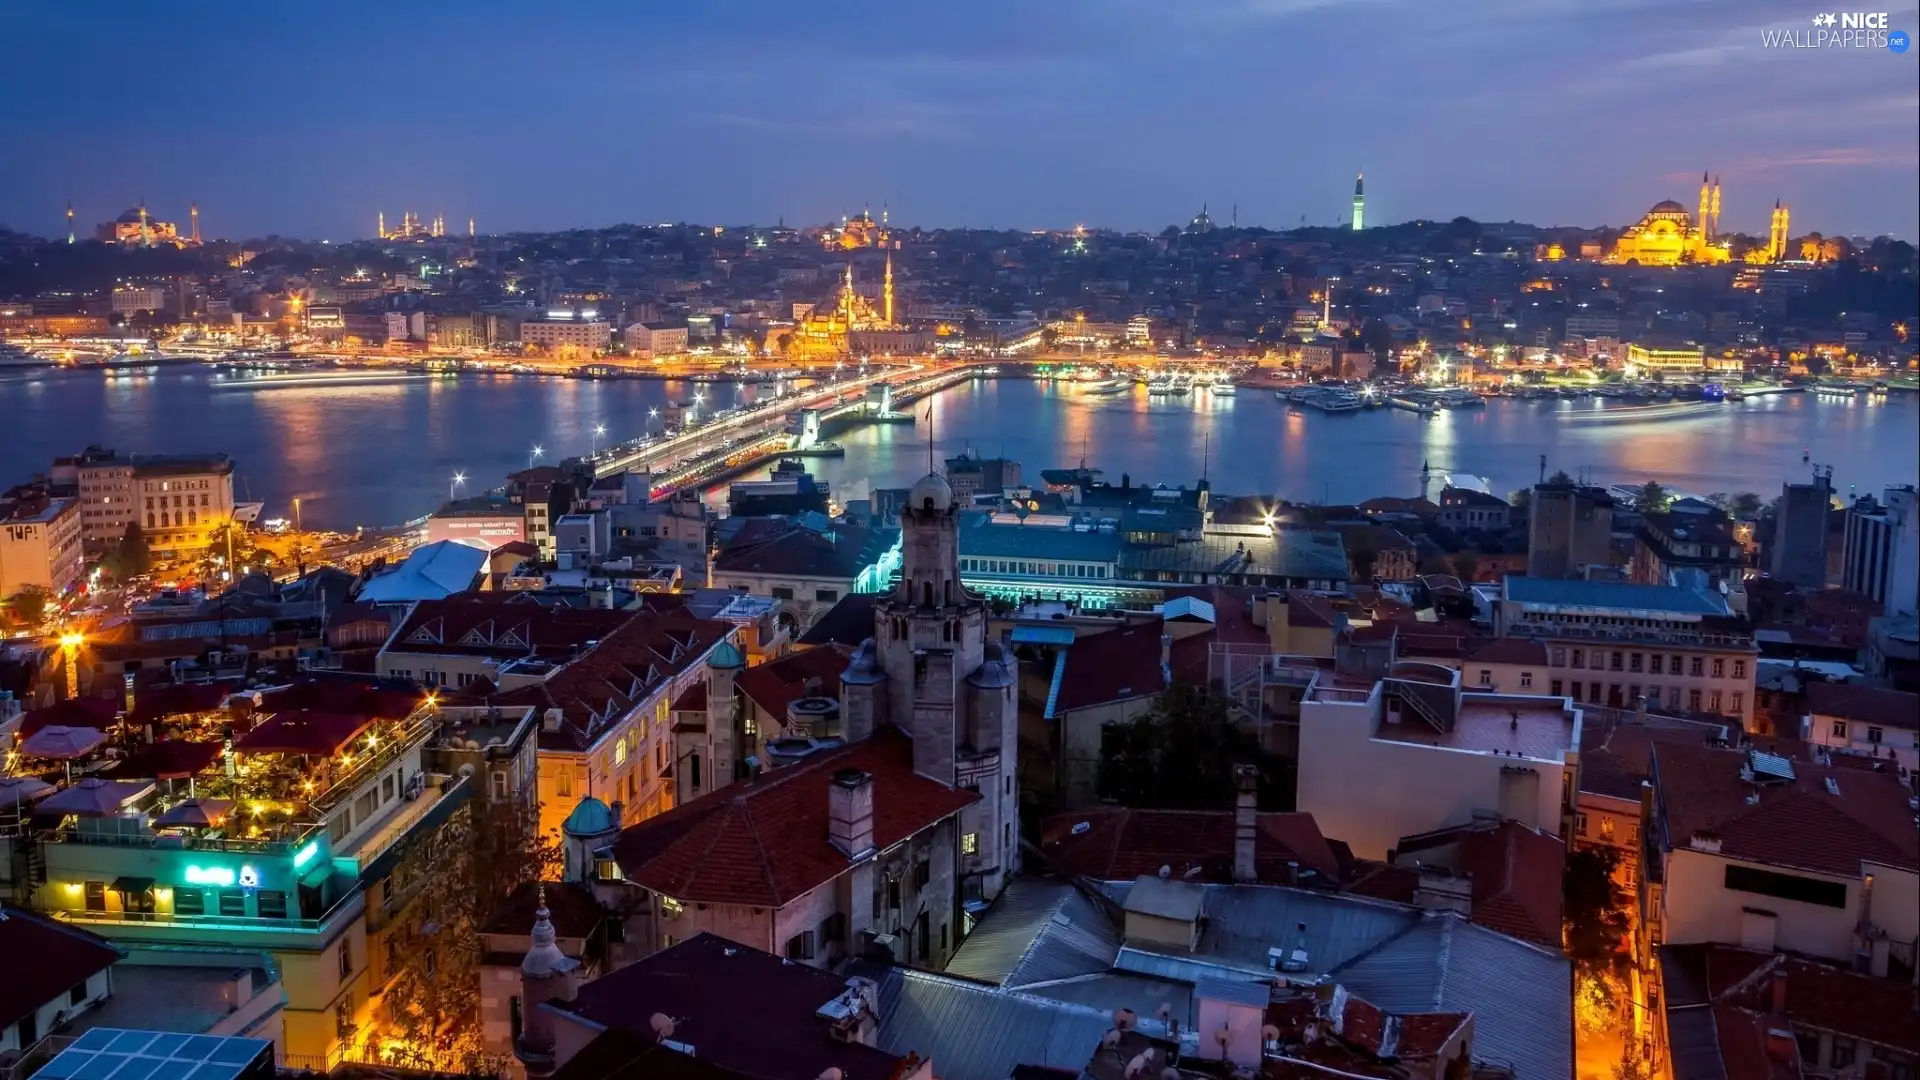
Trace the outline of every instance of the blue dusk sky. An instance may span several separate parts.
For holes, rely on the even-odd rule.
[[[1366,169],[1369,224],[1459,215],[1551,225],[1625,225],[1663,197],[1692,206],[1702,169],[1723,177],[1723,227],[1763,235],[1776,197],[1792,204],[1794,230],[1914,238],[1920,225],[1920,50],[1763,48],[1766,31],[1810,31],[1819,0],[961,0],[502,2],[18,0],[0,5],[0,225],[54,236],[70,199],[84,229],[145,198],[158,217],[182,222],[195,199],[209,238],[282,234],[339,239],[372,235],[377,211],[443,213],[452,232],[473,216],[485,232],[668,221],[810,224],[887,203],[899,225],[1159,229],[1208,205],[1216,221],[1273,227],[1332,222],[1345,213],[1356,169]],[[1895,31],[1920,28],[1909,0],[1888,15]]]

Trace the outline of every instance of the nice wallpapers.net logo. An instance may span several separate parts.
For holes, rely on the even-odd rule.
[[[1807,27],[1763,29],[1763,47],[1773,49],[1883,49],[1896,55],[1907,52],[1911,44],[1909,32],[1890,28],[1888,12],[1825,12],[1813,14]]]

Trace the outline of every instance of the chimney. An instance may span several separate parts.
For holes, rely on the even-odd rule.
[[[829,841],[851,860],[860,860],[873,853],[873,786],[871,773],[855,768],[845,768],[833,774],[829,790]]]
[[[1798,1063],[1799,1057],[1797,1043],[1791,1031],[1777,1027],[1769,1027],[1765,1034],[1765,1048],[1767,1056],[1776,1063],[1794,1065]]]
[[[1171,682],[1171,650],[1174,639],[1170,633],[1163,633],[1160,637],[1160,665],[1164,676]]]
[[[1256,881],[1257,790],[1258,773],[1254,766],[1245,764],[1234,765],[1234,779],[1237,791],[1234,818],[1234,852],[1233,877],[1236,882],[1249,883]]]
[[[1647,722],[1648,698],[1646,694],[1636,695],[1636,707],[1635,718],[1636,722],[1643,724]]]
[[[1787,1011],[1788,978],[1785,972],[1777,970],[1772,975],[1770,988],[1771,1004],[1771,1012],[1777,1015],[1785,1015]]]

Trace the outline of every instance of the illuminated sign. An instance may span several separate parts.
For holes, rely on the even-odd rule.
[[[249,865],[242,865],[239,874],[239,884],[244,888],[258,888],[259,882],[257,870]]]
[[[318,854],[318,842],[316,838],[295,853],[293,860],[293,867],[297,870],[313,859]]]
[[[232,869],[224,867],[210,867],[188,866],[185,871],[185,880],[191,884],[221,886],[232,886],[236,880],[236,874]]]

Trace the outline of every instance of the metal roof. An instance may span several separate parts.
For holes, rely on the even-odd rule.
[[[1034,1065],[1080,1072],[1092,1058],[1101,1037],[1112,1025],[1111,1009],[1076,1005],[1015,991],[1001,990],[945,975],[898,968],[880,968],[856,962],[848,972],[876,980],[880,1007],[879,1048],[888,1054],[903,1055],[911,1052],[932,1060],[942,1080],[1007,1080],[1016,1065]],[[1158,1026],[1143,1016],[1142,1027]]]
[[[272,1042],[260,1039],[107,1028],[90,1028],[38,1071],[52,1080],[236,1080],[243,1075],[272,1074]]]
[[[1571,965],[1563,956],[1476,925],[1450,912],[1424,915],[1417,925],[1330,973],[1341,985],[1379,1008],[1391,1013],[1468,1012],[1475,1013],[1475,1060],[1512,1066],[1519,1080],[1572,1080],[1573,1070]]]
[[[1118,534],[1093,531],[1082,532],[1050,525],[1017,525],[995,524],[982,515],[964,519],[958,538],[958,554],[963,557],[1005,558],[1071,561],[1112,564],[1118,557],[1122,543]]]
[[[1011,639],[1014,644],[1027,644],[1053,646],[1067,646],[1073,644],[1077,636],[1073,628],[1065,626],[1049,626],[1017,625],[1012,630]]]
[[[1276,536],[1266,537],[1207,533],[1203,539],[1167,545],[1126,545],[1119,558],[1124,577],[1131,571],[1183,572],[1229,581],[1247,575],[1345,581],[1349,572],[1343,540],[1337,532],[1282,528]]]
[[[1016,878],[1003,892],[946,966],[947,973],[1010,987],[1108,972],[1120,946],[1120,936],[1099,906],[1069,883]]]
[[[1215,608],[1211,603],[1190,595],[1182,595],[1166,602],[1162,609],[1162,619],[1169,622],[1183,618],[1194,618],[1210,623],[1217,622]]]
[[[1212,884],[1197,887],[1205,890],[1202,909],[1209,922],[1194,953],[1168,952],[1136,943],[1127,945],[1116,964],[1126,971],[1189,982],[1196,978],[1215,977],[1223,969],[1268,975],[1268,950],[1292,947],[1303,923],[1311,972],[1324,974],[1420,922],[1420,912],[1405,905],[1359,897],[1276,886]],[[1101,890],[1123,906],[1134,883],[1103,883]]]
[[[1724,598],[1709,592],[1672,586],[1569,579],[1555,579],[1509,575],[1504,579],[1503,599],[1528,604],[1676,614],[1727,616],[1730,610]]]
[[[1119,972],[1110,972],[1021,987],[1023,993],[1111,1012],[1122,1008],[1131,1009],[1137,1016],[1150,1019],[1156,1017],[1162,1004],[1168,1008],[1170,1017],[1184,1030],[1191,1030],[1194,1020],[1192,986],[1186,983]]]

